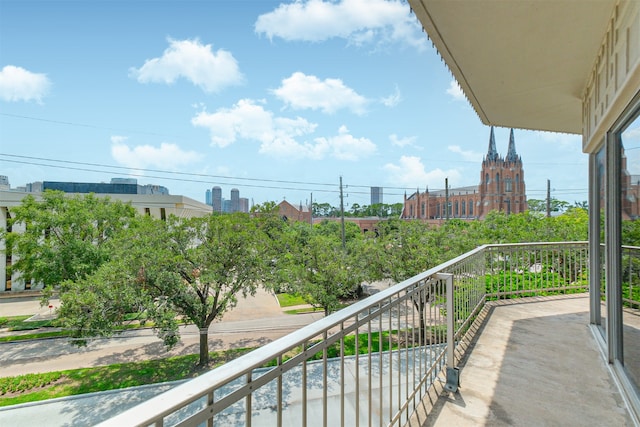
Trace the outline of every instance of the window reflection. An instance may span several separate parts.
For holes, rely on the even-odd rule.
[[[640,239],[640,118],[637,114],[635,119],[619,133],[618,138],[621,150],[620,185],[620,206],[622,223],[621,236],[622,249],[621,254],[622,281],[621,287],[623,306],[623,355],[625,368],[636,384],[640,384]]]

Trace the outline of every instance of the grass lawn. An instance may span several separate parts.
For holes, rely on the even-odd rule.
[[[318,312],[322,312],[325,311],[321,308],[307,307],[309,308],[304,308],[288,310],[284,311],[284,313],[293,315],[296,314],[301,314]]]
[[[59,326],[56,319],[51,320],[25,321],[32,316],[14,316],[10,317],[0,317],[0,328],[15,332],[22,331],[28,331],[33,330],[33,333],[9,335],[0,338],[0,342],[9,342],[25,340],[69,336],[68,332],[64,330],[47,330],[47,328],[55,328]],[[146,316],[132,316],[128,324],[124,325],[124,329],[135,329],[139,328],[152,327],[153,323],[146,320]]]
[[[208,367],[204,368],[197,367],[198,354],[154,360],[119,364],[100,367],[78,369],[39,374],[30,374],[11,377],[0,378],[0,406],[5,406],[60,397],[129,387],[148,384],[192,378],[213,368],[236,358],[252,350],[251,347],[211,353],[211,361]]]
[[[5,328],[11,331],[17,331],[30,330],[42,328],[47,327],[56,327],[55,320],[25,321],[32,316],[12,316],[10,317],[0,317],[0,328]]]
[[[300,295],[284,293],[280,293],[276,295],[278,299],[279,303],[281,307],[288,307],[308,304]]]

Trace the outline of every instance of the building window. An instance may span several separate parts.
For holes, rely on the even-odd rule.
[[[166,221],[166,212],[165,208],[160,208],[160,216],[161,220]]]
[[[515,178],[516,184],[516,191],[519,192],[520,190],[520,178],[519,174],[516,174],[516,180]]]
[[[474,202],[472,199],[469,204],[469,216],[473,216],[473,206]]]
[[[462,216],[466,216],[466,202],[463,200],[461,203],[461,212]]]
[[[150,208],[146,207],[145,210],[145,215],[149,216],[151,215],[150,210]]]
[[[500,177],[499,173],[496,173],[496,193],[500,193]]]
[[[485,191],[489,192],[488,191],[488,188],[490,180],[488,172],[485,176]]]
[[[459,215],[459,205],[458,201],[455,201],[455,204],[454,217],[458,217]]]
[[[424,218],[425,214],[425,203],[422,203],[421,208],[421,217]]]
[[[506,178],[505,181],[505,192],[512,192],[512,182],[511,178]]]

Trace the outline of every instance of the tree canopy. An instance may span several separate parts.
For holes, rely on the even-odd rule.
[[[11,231],[5,234],[8,250],[16,255],[12,270],[45,285],[48,297],[55,289],[61,298],[60,319],[79,341],[94,336],[108,336],[121,329],[126,321],[137,314],[143,314],[153,321],[159,336],[169,348],[178,342],[180,321],[196,325],[200,331],[200,364],[208,362],[208,330],[211,324],[236,306],[239,298],[255,293],[258,285],[274,289],[283,288],[298,294],[327,314],[339,309],[346,299],[358,296],[362,283],[385,278],[400,282],[483,244],[587,239],[588,213],[577,205],[558,216],[548,218],[533,212],[508,215],[503,212],[490,212],[484,220],[463,221],[455,218],[437,226],[414,220],[388,219],[378,223],[378,233],[363,234],[357,225],[346,222],[343,245],[341,223],[329,220],[313,225],[280,219],[275,202],[256,206],[250,214],[214,214],[199,218],[178,218],[172,215],[163,220],[137,214],[131,206],[90,195],[71,196],[56,192],[44,192],[41,202],[27,196],[22,205],[11,210]],[[623,231],[627,244],[637,244],[638,226],[624,222]]]
[[[48,190],[42,193],[40,202],[30,195],[24,198],[21,205],[11,209],[11,217],[8,224],[12,232],[4,233],[7,249],[18,256],[13,257],[12,271],[19,272],[25,280],[44,285],[46,289],[68,280],[79,280],[93,273],[102,264],[110,259],[113,252],[112,240],[123,229],[136,214],[135,209],[130,205],[93,195],[66,195],[62,192]]]
[[[235,307],[240,296],[252,295],[261,283],[266,266],[265,253],[261,249],[265,241],[259,231],[257,221],[245,214],[225,214],[194,218],[179,218],[172,215],[164,221],[148,217],[138,217],[119,237],[119,246],[112,262],[104,267],[100,272],[110,271],[110,275],[99,275],[68,284],[69,288],[61,294],[62,306],[77,306],[71,302],[85,293],[92,295],[105,293],[104,288],[129,289],[121,303],[114,304],[122,312],[102,313],[113,320],[113,325],[123,320],[126,310],[143,309],[154,322],[160,336],[168,347],[177,343],[179,336],[177,319],[181,318],[197,326],[200,331],[200,364],[207,364],[209,359],[208,340],[208,329],[212,322],[221,318],[225,312]],[[85,322],[99,323],[91,312],[82,311],[68,312],[63,308],[61,312],[65,317],[71,317],[77,322],[84,318]],[[84,334],[105,333],[101,328],[84,330]],[[132,305],[126,301],[137,301],[137,306]]]

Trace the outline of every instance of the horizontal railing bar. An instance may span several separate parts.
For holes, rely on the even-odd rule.
[[[576,290],[588,290],[588,285],[578,285],[574,286],[559,287],[547,288],[536,288],[520,290],[509,291],[495,292],[486,294],[487,297],[493,297],[509,295],[516,295],[526,293],[536,293],[553,291]]]

